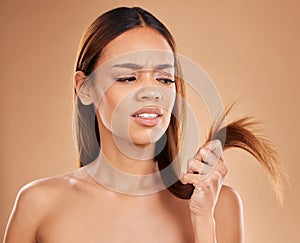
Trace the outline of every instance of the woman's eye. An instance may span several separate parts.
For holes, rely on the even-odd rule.
[[[116,81],[121,82],[131,82],[136,80],[136,77],[132,76],[130,77],[124,77],[116,78]]]
[[[157,78],[157,81],[159,81],[165,84],[170,84],[175,83],[175,80],[167,78]]]

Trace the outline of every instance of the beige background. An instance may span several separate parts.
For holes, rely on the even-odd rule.
[[[180,53],[192,59],[205,69],[215,83],[225,103],[232,101],[236,96],[245,91],[232,113],[232,117],[243,115],[252,115],[264,122],[264,134],[273,141],[283,160],[287,163],[290,173],[291,188],[287,191],[285,207],[280,210],[271,192],[271,187],[263,171],[251,156],[238,150],[225,152],[226,160],[230,168],[227,182],[238,190],[243,198],[245,218],[246,242],[261,243],[297,242],[299,227],[299,206],[300,167],[298,158],[299,144],[299,88],[300,14],[299,1],[286,0],[220,1],[182,0],[146,1],[109,1],[91,0],[87,1],[71,0],[56,1],[20,0],[1,0],[0,5],[1,47],[0,92],[1,117],[0,122],[1,135],[0,180],[0,235],[2,235],[17,192],[23,184],[35,179],[58,174],[74,169],[77,165],[72,138],[71,124],[72,98],[71,76],[78,44],[83,31],[98,15],[111,8],[122,5],[132,6],[139,5],[153,13],[167,25],[176,38]],[[204,124],[200,129],[204,131],[208,128]]]

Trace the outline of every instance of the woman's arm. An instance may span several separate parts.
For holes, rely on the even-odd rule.
[[[242,207],[241,201],[237,193],[229,187],[222,186],[223,180],[227,173],[227,168],[224,162],[220,140],[214,140],[202,146],[192,160],[190,161],[187,173],[181,178],[181,182],[184,184],[190,183],[194,185],[195,189],[191,198],[190,203],[191,216],[195,239],[195,243],[239,243],[243,242],[243,230]]]
[[[244,242],[244,233],[243,212],[241,200],[239,194],[231,188],[227,186],[222,186],[216,206],[213,215],[198,217],[194,216],[192,218],[196,243],[201,242],[233,243],[239,243]]]

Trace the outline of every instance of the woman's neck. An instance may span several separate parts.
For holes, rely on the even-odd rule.
[[[135,145],[124,139],[113,137],[109,130],[101,130],[100,137],[101,144],[100,153],[96,160],[84,167],[87,173],[96,181],[100,184],[109,189],[116,192],[132,195],[143,195],[150,194],[167,189],[161,179],[160,173],[157,164],[154,159],[155,148],[155,144],[140,146]]]
[[[110,163],[100,151],[100,153],[96,160],[83,167],[89,175],[98,183],[110,190],[116,192],[129,195],[146,195],[161,191],[166,189],[159,172],[157,172],[145,175],[139,175],[127,173],[117,168]]]
[[[133,144],[131,142],[121,138],[115,137],[108,131],[101,131],[101,135],[100,139],[101,143],[101,147],[100,150],[103,155],[110,164],[123,172],[128,173],[134,175],[143,175],[152,174],[157,172],[156,163],[154,159],[155,148],[155,144],[145,145],[141,146]]]

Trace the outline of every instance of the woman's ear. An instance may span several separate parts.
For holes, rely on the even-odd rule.
[[[76,92],[81,101],[84,105],[89,105],[93,102],[92,95],[92,89],[91,82],[87,81],[87,82],[84,81],[88,78],[87,77],[82,71],[77,71],[74,76],[74,86],[76,90]]]

